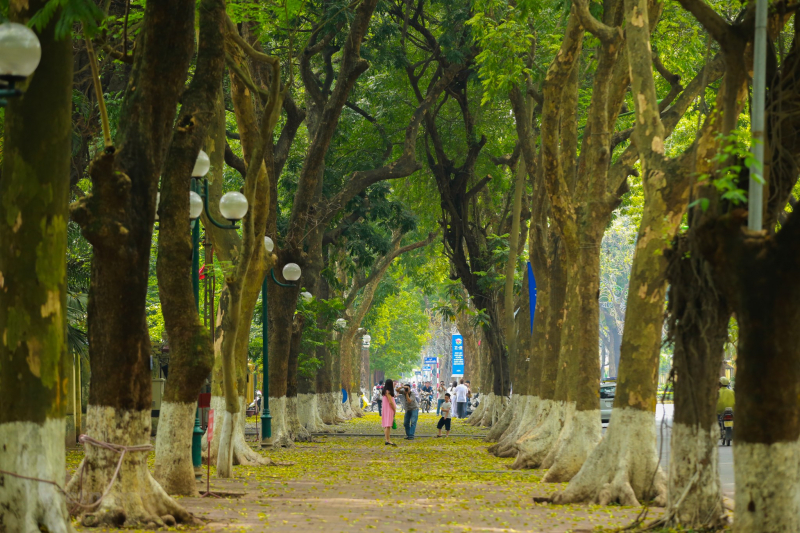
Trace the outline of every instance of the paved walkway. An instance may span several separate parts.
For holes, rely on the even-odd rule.
[[[326,531],[330,532],[383,531],[504,532],[539,531],[544,532],[593,531],[599,526],[611,528],[626,524],[638,513],[639,509],[591,506],[555,506],[533,503],[533,496],[546,496],[564,485],[539,483],[540,471],[508,471],[511,460],[495,458],[486,452],[487,444],[475,436],[445,439],[422,438],[412,441],[402,440],[401,431],[397,431],[398,448],[384,446],[383,437],[320,437],[318,443],[299,443],[290,449],[270,454],[275,460],[295,463],[291,466],[259,468],[235,467],[235,481],[217,485],[223,490],[247,492],[244,497],[219,500],[185,498],[180,501],[201,519],[209,521],[204,531]],[[380,430],[378,414],[370,414],[347,424],[348,433],[374,434]],[[435,435],[436,416],[422,414],[417,435]],[[483,434],[485,430],[454,421],[454,434]]]
[[[512,459],[499,459],[486,452],[487,444],[476,436],[486,431],[454,420],[453,433],[472,436],[446,439],[422,438],[412,441],[402,440],[402,424],[396,440],[398,448],[385,446],[382,437],[319,437],[315,443],[298,443],[290,449],[268,453],[275,461],[294,463],[290,466],[260,467],[235,467],[233,480],[216,481],[212,467],[212,489],[226,494],[224,498],[181,498],[180,503],[206,523],[202,531],[296,532],[300,531],[351,532],[372,531],[401,532],[588,532],[627,525],[639,512],[639,508],[607,507],[581,505],[559,506],[533,503],[533,496],[547,496],[565,485],[540,483],[541,471],[514,471],[507,469]],[[378,414],[371,414],[346,424],[347,433],[375,434],[380,431]],[[435,435],[436,415],[422,414],[419,422],[418,435]],[[660,511],[654,509],[649,516],[657,516]]]

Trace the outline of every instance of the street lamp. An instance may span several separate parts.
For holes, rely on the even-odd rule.
[[[248,207],[246,197],[240,193],[226,193],[220,201],[220,212],[229,220],[233,221],[233,224],[221,224],[214,219],[208,208],[208,180],[204,179],[202,192],[198,182],[199,178],[204,178],[210,169],[210,158],[202,149],[199,153],[192,171],[192,180],[190,185],[189,202],[189,213],[192,224],[192,284],[198,314],[200,305],[199,286],[200,222],[199,218],[204,209],[209,222],[222,229],[233,230],[238,227],[234,224],[246,215]],[[199,406],[196,412],[196,416],[192,442],[192,457],[194,466],[199,468],[202,464],[202,457],[201,452],[203,432],[200,425]],[[223,208],[223,200],[230,194],[238,195],[242,198],[234,197],[225,202],[225,208]]]
[[[16,88],[16,83],[24,80],[34,72],[41,59],[41,46],[38,38],[34,32],[25,25],[13,22],[6,22],[0,25],[0,79],[6,82],[5,86],[0,85],[0,107],[7,105],[6,97],[17,97],[22,95],[22,91]]]
[[[286,284],[278,281],[274,274],[274,269],[271,268],[269,274],[264,279],[262,283],[262,381],[264,408],[261,416],[262,428],[262,442],[272,436],[271,427],[271,414],[269,408],[269,371],[268,364],[269,360],[268,351],[268,284],[270,276],[274,283],[282,287],[294,287],[295,285],[290,283]],[[299,279],[302,272],[300,266],[294,263],[289,263],[284,266],[283,271],[284,278],[289,281],[295,281]],[[264,240],[267,251],[270,252],[274,249],[274,243],[271,238],[265,236]]]
[[[302,297],[304,302],[307,303],[311,302],[313,298],[313,296],[310,292],[306,291],[305,291],[301,293],[301,297]]]
[[[335,322],[335,326],[340,330],[345,328],[346,324],[346,320],[343,318],[338,318]]]

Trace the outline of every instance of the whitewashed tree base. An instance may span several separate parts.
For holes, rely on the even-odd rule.
[[[508,403],[508,406],[495,424],[493,424],[485,439],[488,442],[498,442],[518,416],[520,411],[528,396],[514,395]]]
[[[329,393],[317,394],[318,409],[320,417],[326,426],[334,428],[335,431],[340,431],[337,425],[341,423],[345,422],[344,418],[339,416],[336,393]]]
[[[312,433],[331,432],[329,428],[324,422],[320,414],[318,402],[318,395],[313,393],[298,394],[297,401],[297,409],[299,422],[306,430]]]
[[[89,527],[104,525],[116,527],[143,527],[147,528],[164,527],[167,514],[179,522],[189,522],[193,520],[190,514],[166,493],[151,475],[147,463],[148,452],[129,452],[125,455],[119,474],[105,497],[95,510],[83,510],[80,516],[83,524]],[[150,443],[151,412],[118,410],[113,408],[89,405],[86,418],[86,434],[99,441],[128,446],[146,445]],[[90,444],[84,444],[85,457],[67,487],[67,491],[74,500],[82,499],[84,504],[94,502],[109,486],[118,462],[119,454]]]
[[[311,435],[305,427],[300,422],[298,414],[298,396],[290,396],[286,398],[286,406],[285,415],[287,420],[286,425],[289,431],[289,435],[293,442],[296,441],[311,441]]]
[[[514,447],[517,451],[517,458],[512,465],[512,469],[529,469],[540,468],[548,455],[555,446],[562,429],[566,412],[566,402],[557,402],[553,400],[541,399],[533,427],[514,443]]]
[[[167,493],[180,495],[193,496],[198,494],[192,458],[192,440],[196,411],[196,403],[186,403],[162,401],[156,438],[155,478]]]
[[[512,424],[497,443],[490,448],[490,451],[498,457],[515,457],[517,453],[514,443],[524,435],[528,431],[533,428],[536,421],[539,407],[539,398],[536,396],[527,396],[522,408],[521,412],[512,423]]]
[[[0,470],[17,473],[21,475],[54,481],[63,487],[65,465],[65,422],[63,418],[46,420],[42,425],[32,422],[12,422],[0,424]],[[0,527],[10,532],[29,533],[38,533],[43,530],[52,533],[73,533],[73,529],[63,495],[55,486],[0,474]]]
[[[481,395],[480,400],[478,406],[467,419],[467,423],[475,426],[479,425],[487,406],[489,395],[493,396],[492,392],[487,394]],[[453,401],[453,408],[455,411],[455,404]]]
[[[665,475],[659,466],[658,453],[656,446],[656,429],[653,423],[654,413],[630,408],[614,408],[609,426],[602,440],[594,449],[578,473],[573,477],[564,491],[556,494],[553,501],[559,504],[586,502],[604,505],[614,502],[629,506],[638,506],[641,501],[654,500],[654,504],[660,508],[666,505],[667,488]]]
[[[245,397],[239,396],[240,411],[233,419],[231,438],[233,457],[232,455],[233,465],[260,466],[273,465],[272,461],[254,451],[245,439]],[[210,455],[212,464],[217,464],[224,414],[226,410],[224,396],[212,396],[210,404],[215,414],[215,429],[210,448]],[[209,457],[209,452],[207,441],[207,433],[202,438],[204,457]]]
[[[734,533],[760,533],[795,532],[800,531],[800,441],[766,444],[737,442],[733,448],[736,485],[734,527]]]
[[[354,398],[352,394],[349,398],[350,408],[354,415],[356,417],[360,418],[365,416],[363,409],[361,407],[361,402],[359,397],[355,397]]]
[[[277,449],[283,447],[291,447],[294,442],[294,437],[288,424],[287,415],[287,396],[277,398],[270,398],[270,411],[272,418],[272,434],[271,438],[265,440],[261,444]]]
[[[718,454],[719,430],[716,424],[709,430],[674,422],[672,430],[668,486],[668,501],[663,523],[668,526],[682,526],[688,528],[715,528],[726,523],[723,506],[718,466]],[[743,489],[737,486],[737,493]]]
[[[480,425],[484,427],[491,427],[499,421],[505,411],[508,404],[508,398],[504,396],[502,397],[492,394],[491,402],[489,403],[481,421]]]
[[[556,447],[544,461],[543,466],[550,469],[541,481],[548,482],[568,482],[578,473],[593,450],[601,440],[602,432],[600,409],[581,411],[574,408],[567,410],[567,417]],[[548,459],[552,457],[552,462]]]

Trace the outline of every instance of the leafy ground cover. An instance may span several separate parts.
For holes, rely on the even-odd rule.
[[[557,506],[533,502],[533,496],[547,496],[565,485],[540,483],[541,471],[513,471],[508,469],[512,459],[499,459],[486,452],[487,444],[479,437],[486,431],[454,419],[452,437],[445,439],[433,438],[437,417],[433,414],[421,414],[415,441],[402,440],[402,419],[398,419],[397,448],[385,446],[382,436],[364,436],[381,432],[378,413],[369,413],[366,417],[343,424],[348,436],[317,437],[316,442],[294,444],[292,448],[263,453],[284,465],[269,467],[234,467],[234,480],[216,481],[212,467],[211,489],[224,494],[223,498],[182,498],[180,502],[206,524],[196,528],[205,531],[304,531],[349,532],[363,531],[444,532],[552,532],[612,530],[629,524],[639,512],[638,508],[575,505]],[[75,471],[83,453],[72,450],[67,457],[68,469]],[[650,510],[650,517],[658,516],[660,510]]]

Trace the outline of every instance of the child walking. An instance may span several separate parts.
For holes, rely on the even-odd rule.
[[[444,427],[446,431],[445,437],[449,436],[451,425],[451,412],[452,406],[450,393],[445,393],[444,402],[441,406],[441,417],[437,425],[438,433],[436,438],[442,437],[442,428]]]
[[[382,390],[382,410],[381,414],[382,422],[382,426],[384,430],[385,438],[385,445],[397,446],[396,443],[391,442],[390,435],[397,407],[394,398],[395,393],[393,381],[391,379],[387,379]]]

